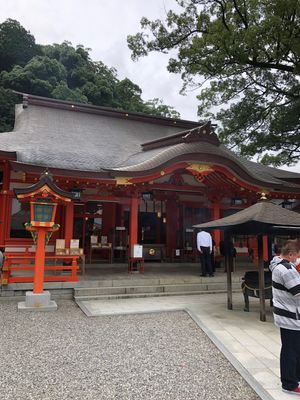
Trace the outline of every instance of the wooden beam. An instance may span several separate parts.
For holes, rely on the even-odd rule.
[[[218,201],[213,203],[212,212],[212,216],[213,220],[217,220],[217,219],[221,218],[220,209],[220,201]],[[219,230],[214,230],[213,233],[215,244],[218,248],[220,244],[221,235],[221,231]]]
[[[257,238],[258,250],[258,259],[259,279],[259,287],[260,307],[260,320],[264,322],[266,321],[265,302],[265,288],[264,269],[263,248],[263,236],[258,234]]]
[[[225,268],[227,272],[227,308],[231,311],[233,307],[232,296],[232,273],[233,261],[230,247],[231,235],[226,231],[224,232],[225,252]]]

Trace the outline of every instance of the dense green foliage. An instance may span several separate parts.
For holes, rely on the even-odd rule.
[[[18,21],[8,20],[0,25],[0,132],[12,130],[14,118],[14,105],[18,99],[13,90],[36,95],[83,103],[90,103],[96,105],[116,108],[133,112],[140,112],[160,116],[179,118],[179,114],[171,107],[162,104],[161,100],[155,99],[145,102],[142,98],[142,91],[138,86],[128,79],[118,80],[116,69],[108,67],[101,62],[95,62],[90,59],[89,50],[80,45],[75,47],[69,42],[44,46],[36,44],[34,37],[21,26]]]
[[[15,64],[23,66],[33,57],[39,54],[39,46],[36,45],[34,37],[21,26],[16,20],[8,19],[0,25],[0,70],[10,70]]]
[[[176,56],[169,58],[168,71],[181,73],[184,82],[183,91],[189,86],[199,88],[199,116],[213,119],[219,122],[219,134],[221,139],[242,155],[250,157],[260,155],[262,162],[275,165],[292,164],[299,160],[300,151],[300,0],[177,0],[180,12],[168,11],[165,21],[141,19],[142,32],[128,38],[128,43],[134,58],[147,55],[150,51],[171,52]]]

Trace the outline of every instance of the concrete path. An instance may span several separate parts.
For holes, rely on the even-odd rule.
[[[271,309],[267,305],[267,322],[260,322],[259,317],[259,302],[255,299],[250,299],[250,313],[243,312],[243,300],[241,294],[233,294],[233,310],[226,310],[227,294],[206,294],[204,295],[174,296],[166,297],[107,300],[100,300],[78,301],[78,304],[87,316],[94,317],[107,315],[131,314],[180,310],[185,310],[223,353],[244,378],[263,400],[287,400],[294,396],[282,393],[279,370],[280,337],[279,330],[274,326]]]

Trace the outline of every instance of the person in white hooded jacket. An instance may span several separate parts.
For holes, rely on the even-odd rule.
[[[273,258],[270,264],[270,269],[272,273],[273,309],[275,325],[280,328],[281,339],[280,368],[282,387],[282,391],[300,396],[300,302],[300,276],[295,267],[296,260],[300,255],[300,242],[290,240],[285,243],[281,250],[281,254]]]

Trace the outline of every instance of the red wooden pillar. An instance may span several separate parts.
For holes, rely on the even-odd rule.
[[[2,191],[0,194],[0,245],[1,247],[4,246],[4,216],[5,200],[5,196]]]
[[[108,236],[110,241],[111,239],[111,233],[113,232],[116,225],[116,203],[112,203],[106,202],[108,203],[103,203],[102,224],[102,235]]]
[[[4,241],[10,238],[11,223],[12,213],[12,202],[14,197],[15,199],[14,193],[11,191],[9,191],[7,196],[6,207],[6,215],[5,217],[6,221]]]
[[[48,228],[38,228],[38,235],[36,251],[35,260],[34,284],[33,288],[33,292],[36,293],[42,293],[43,291],[44,274],[45,262],[45,237],[47,229]]]
[[[65,213],[65,218],[64,222],[65,226],[64,228],[65,238],[65,244],[66,248],[69,248],[70,246],[70,241],[73,237],[74,216],[74,204],[73,202],[69,202],[66,204]]]
[[[253,263],[257,265],[258,263],[258,248],[257,241],[255,237],[250,237],[248,241],[249,244],[248,245],[251,250],[252,250],[253,256]]]
[[[213,220],[217,220],[217,219],[221,218],[220,209],[220,204],[216,202],[213,203],[212,214],[212,218]],[[219,230],[214,230],[213,235],[215,243],[216,246],[219,247],[221,238],[221,231]]]
[[[177,204],[175,199],[169,199],[168,201],[167,199],[166,210],[166,253],[167,257],[172,257],[172,250],[177,248],[176,247],[177,243],[176,242],[176,235],[178,228],[178,209]]]
[[[130,216],[129,237],[129,256],[131,256],[131,249],[133,245],[138,243],[138,199],[137,197],[133,197],[131,198],[130,209]]]

